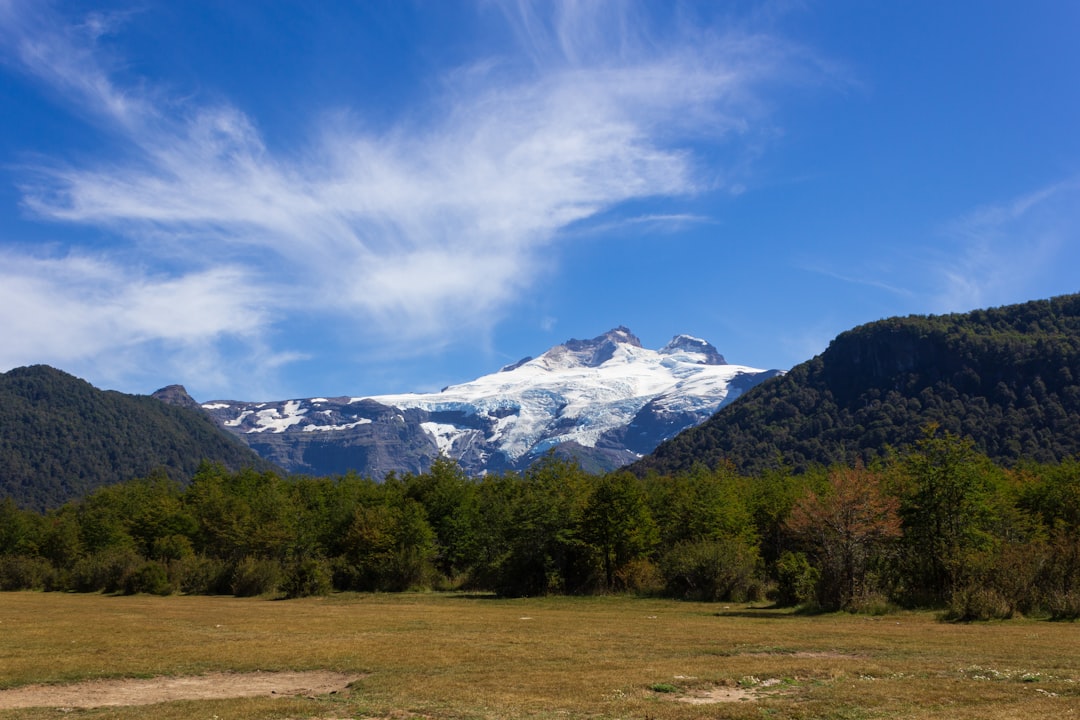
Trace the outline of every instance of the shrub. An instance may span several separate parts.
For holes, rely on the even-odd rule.
[[[1040,593],[1040,603],[1054,620],[1080,619],[1080,534],[1060,526],[1055,531],[1050,541],[1047,561],[1039,574],[1037,583]]]
[[[641,593],[656,593],[664,588],[664,580],[659,570],[653,563],[646,559],[636,559],[630,561],[615,572],[615,583],[617,588],[625,591]]]
[[[894,607],[885,594],[877,592],[869,592],[853,597],[847,608],[849,612],[868,615],[884,615],[893,611]]]
[[[168,565],[170,581],[182,593],[204,595],[231,594],[232,570],[225,562],[214,558],[198,555],[171,561]]]
[[[281,567],[277,561],[245,557],[235,567],[232,574],[231,590],[234,595],[240,597],[248,597],[277,592],[281,578]]]
[[[97,592],[116,593],[125,589],[128,578],[146,561],[131,549],[120,549],[104,550],[79,559],[74,565],[71,572],[71,580],[73,589],[79,592]]]
[[[386,563],[379,568],[378,578],[376,582],[376,589],[391,592],[425,589],[430,587],[434,569],[427,554],[422,548],[410,547],[405,547],[399,549],[391,555]]]
[[[144,593],[164,596],[173,593],[173,586],[169,578],[167,567],[159,561],[150,561],[145,563],[126,578],[124,592],[128,594]]]
[[[309,558],[294,562],[289,568],[284,580],[283,587],[286,597],[293,598],[313,596],[322,596],[330,594],[333,587],[331,570],[328,562],[322,559]]]
[[[955,621],[982,621],[994,619],[1008,619],[1013,617],[1014,613],[1013,603],[996,589],[976,584],[966,586],[955,591],[951,595],[944,615],[945,619]]]
[[[1080,590],[1070,590],[1068,591],[1054,591],[1047,593],[1044,602],[1045,608],[1049,613],[1052,620],[1075,620],[1080,619]]]
[[[780,557],[776,566],[778,579],[777,590],[777,605],[784,606],[805,605],[816,601],[816,590],[820,575],[819,571],[811,565],[804,553],[786,551]]]
[[[357,591],[362,590],[363,577],[359,567],[341,555],[331,559],[329,564],[333,589],[340,591]]]
[[[54,572],[50,563],[43,558],[18,555],[0,556],[0,591],[29,590],[44,590],[49,583]]]
[[[190,539],[183,535],[176,534],[167,536],[156,538],[152,545],[152,555],[155,559],[164,560],[179,560],[188,558],[194,555],[194,550]]]
[[[746,599],[752,587],[758,586],[756,575],[758,560],[757,551],[739,539],[730,539],[681,543],[673,547],[662,564],[667,592],[677,597],[707,601],[733,600],[742,601]]]

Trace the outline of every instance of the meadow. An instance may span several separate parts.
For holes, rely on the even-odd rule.
[[[703,603],[616,596],[507,599],[457,594],[342,594],[286,601],[216,596],[170,596],[0,592],[0,708],[6,693],[38,683],[44,706],[0,709],[0,719],[76,718],[239,720],[258,718],[433,718],[630,718],[660,720],[695,718],[1046,718],[1080,714],[1080,624],[1025,619],[971,624],[943,623],[931,612],[904,612],[875,616],[847,614],[800,615],[759,605]],[[211,675],[241,687],[252,678],[279,671],[331,671],[351,679],[348,689],[333,693],[251,697],[210,697],[92,708],[58,706],[48,698],[73,683],[125,678],[151,686],[155,679]]]

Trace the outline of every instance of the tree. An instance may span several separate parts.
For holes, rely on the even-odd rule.
[[[996,518],[994,487],[1001,478],[1001,471],[974,449],[973,442],[947,432],[939,436],[936,424],[925,427],[923,437],[906,457],[901,466],[901,507],[908,578],[912,588],[925,595],[924,599],[938,603],[947,600],[960,581],[968,554],[990,550],[996,542],[992,531]]]
[[[549,454],[532,465],[510,493],[509,521],[504,541],[507,549],[494,570],[494,588],[502,594],[519,596],[582,591],[593,582],[590,550],[580,536],[582,512],[590,490],[590,479],[577,463]]]
[[[477,527],[483,522],[481,510],[477,503],[476,487],[454,461],[440,455],[425,474],[406,477],[407,496],[419,502],[424,507],[428,521],[435,533],[438,553],[436,564],[441,573],[450,580],[461,574],[471,565],[476,553],[477,537]]]
[[[802,543],[816,560],[821,574],[819,585],[819,600],[824,607],[837,608],[849,607],[855,599],[868,590],[867,577],[872,561],[882,553],[885,545],[901,536],[898,500],[885,494],[881,477],[858,464],[853,468],[836,468],[830,471],[826,486],[819,492],[809,491],[796,502],[786,523],[787,530]]]
[[[644,557],[651,551],[657,540],[657,530],[645,500],[644,493],[637,478],[629,473],[623,472],[603,477],[598,481],[585,505],[582,518],[582,538],[599,552],[603,566],[606,590],[614,590],[616,572],[632,561]]]
[[[12,498],[8,497],[0,500],[0,555],[31,554],[36,554],[38,550],[37,539],[39,521],[38,516],[29,511],[20,510]]]
[[[755,484],[738,475],[731,464],[722,464],[713,470],[699,464],[688,472],[669,477],[648,476],[645,482],[651,512],[659,528],[660,539],[667,548],[680,543],[740,537],[750,544],[757,545],[757,534],[750,503]]]
[[[402,591],[423,585],[429,577],[435,550],[434,533],[427,521],[423,507],[405,494],[402,480],[389,476],[381,487],[383,497],[375,504],[359,505],[354,509],[352,522],[344,537],[344,557],[349,567],[351,589],[362,590]]]

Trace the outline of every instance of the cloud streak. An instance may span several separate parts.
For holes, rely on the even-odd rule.
[[[782,78],[793,64],[789,49],[774,38],[733,33],[689,35],[678,27],[660,39],[641,36],[627,3],[598,12],[592,3],[513,4],[507,16],[530,62],[492,54],[447,73],[430,122],[403,115],[398,125],[377,134],[344,117],[325,123],[300,156],[268,151],[256,121],[232,105],[167,97],[148,80],[135,86],[121,86],[99,41],[109,32],[123,32],[115,17],[93,15],[73,23],[10,1],[0,4],[8,61],[58,94],[75,111],[93,118],[126,149],[120,161],[36,163],[21,183],[25,205],[39,218],[108,229],[126,241],[102,258],[76,250],[46,259],[9,251],[3,283],[35,317],[7,365],[32,355],[60,360],[101,357],[117,348],[162,342],[209,348],[226,337],[264,347],[270,326],[299,309],[352,317],[378,340],[441,345],[470,332],[483,332],[551,266],[542,257],[570,225],[640,198],[686,196],[714,188],[695,161],[695,143],[722,145],[750,134],[764,113],[759,95],[764,85]],[[282,353],[268,353],[267,368],[282,360]]]
[[[1075,269],[1080,263],[1080,249],[1076,240],[1080,235],[1080,181],[1074,178],[1025,194],[1007,202],[983,206],[947,225],[942,232],[948,244],[957,248],[935,262],[940,291],[935,299],[935,312],[960,311],[1057,294],[1077,292]]]

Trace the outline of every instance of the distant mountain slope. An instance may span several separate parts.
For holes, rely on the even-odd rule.
[[[681,334],[660,350],[645,349],[634,335],[622,326],[591,340],[572,340],[473,381],[446,388],[438,393],[304,399],[262,403],[226,401],[205,402],[202,407],[261,455],[291,471],[320,475],[355,471],[378,478],[389,472],[422,472],[441,453],[457,461],[469,475],[523,468],[549,451],[577,458],[587,470],[606,471],[626,464],[651,451],[661,440],[700,422],[747,389],[779,372],[728,364],[709,342]]]
[[[798,470],[811,465],[878,457],[888,445],[901,446],[919,439],[923,426],[931,421],[954,433],[973,438],[978,448],[997,461],[1008,464],[1024,457],[1048,462],[1080,454],[1080,294],[961,314],[892,318],[864,325],[839,335],[819,356],[758,387],[708,421],[660,445],[651,456],[634,465],[634,471],[668,473],[686,469],[699,462],[713,467],[725,458],[747,473],[782,464]]]
[[[247,465],[271,466],[220,429],[201,412],[169,405],[155,398],[98,390],[85,381],[48,366],[21,367],[0,375],[0,497],[11,497],[22,507],[40,510],[54,507],[104,485],[147,475],[160,467],[179,479],[189,479],[203,459],[218,461],[235,470]]]

